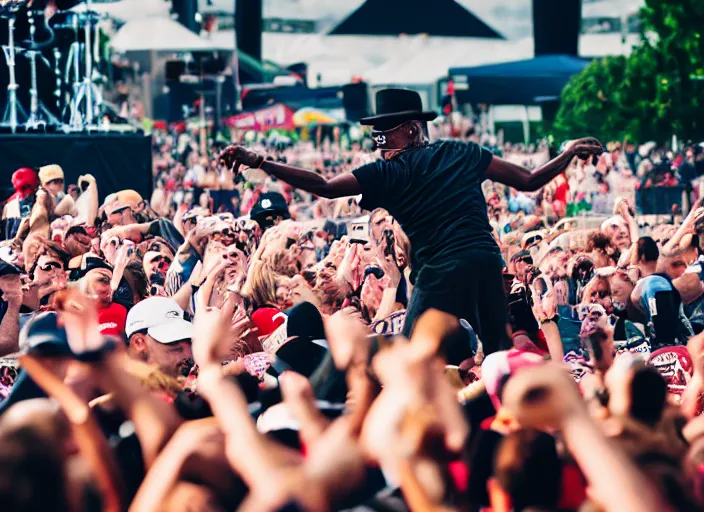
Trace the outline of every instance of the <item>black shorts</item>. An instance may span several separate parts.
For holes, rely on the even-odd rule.
[[[425,266],[419,273],[408,309],[403,330],[404,336],[409,336],[412,332],[415,322],[426,310],[434,308],[468,321],[483,344],[484,355],[507,349],[511,346],[506,330],[507,316],[507,307],[502,275],[503,263],[499,255],[488,252],[478,251],[441,265]],[[446,343],[445,356],[449,364],[456,364],[473,355],[468,336],[461,332]]]

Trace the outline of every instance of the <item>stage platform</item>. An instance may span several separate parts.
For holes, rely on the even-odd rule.
[[[20,167],[29,167],[37,169],[41,166],[49,164],[58,164],[64,169],[67,185],[76,183],[78,176],[85,174],[91,174],[96,178],[101,202],[108,194],[125,189],[135,189],[146,199],[150,199],[152,188],[152,138],[143,134],[97,133],[86,134],[18,134],[0,134],[0,178],[3,188],[10,186],[11,174]]]

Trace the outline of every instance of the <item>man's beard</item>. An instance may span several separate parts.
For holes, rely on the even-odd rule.
[[[179,375],[184,377],[188,377],[195,363],[193,359],[189,358],[183,360],[179,363],[178,370]]]

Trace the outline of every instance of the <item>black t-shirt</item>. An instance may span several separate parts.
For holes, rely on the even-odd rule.
[[[407,151],[390,160],[381,159],[356,169],[353,173],[362,190],[362,207],[369,211],[382,206],[398,221],[410,240],[412,251],[412,265],[415,271],[419,271],[427,265],[441,269],[475,251],[489,252],[499,255],[499,250],[493,238],[481,185],[492,158],[490,151],[476,144],[456,141],[442,141]]]

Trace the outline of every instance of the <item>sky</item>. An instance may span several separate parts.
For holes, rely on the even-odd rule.
[[[517,39],[532,36],[532,0],[457,0],[486,23],[509,39]],[[288,18],[326,21],[328,26],[332,26],[361,5],[365,0],[263,0],[264,18]],[[582,0],[582,12],[584,17],[604,15],[619,17],[629,10],[635,12],[646,0]],[[223,12],[233,12],[235,0],[199,0],[200,5],[207,10],[211,9]],[[424,0],[431,4],[433,0]]]
[[[532,0],[457,0],[486,23],[510,39],[530,36],[532,32]],[[287,17],[307,19],[340,19],[361,5],[364,0],[264,0],[264,17]],[[583,14],[594,13],[619,13],[626,9],[643,4],[643,0],[583,0]]]

